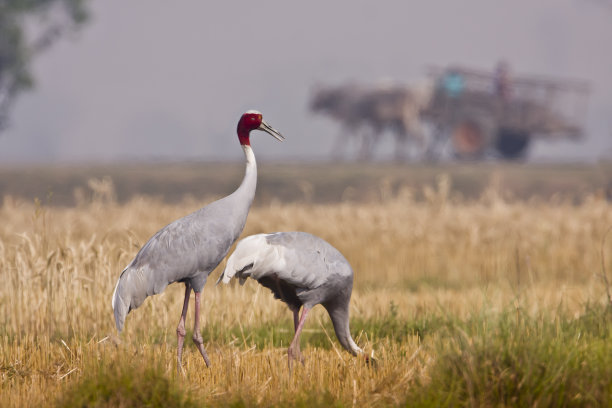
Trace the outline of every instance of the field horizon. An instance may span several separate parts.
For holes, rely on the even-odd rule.
[[[255,205],[266,205],[276,200],[284,203],[301,202],[317,203],[354,202],[375,202],[410,191],[415,200],[426,200],[425,188],[437,185],[440,176],[451,179],[449,194],[453,199],[478,200],[491,185],[507,200],[552,199],[564,199],[579,201],[590,194],[601,194],[612,200],[612,162],[562,164],[558,163],[485,162],[454,162],[434,164],[419,163],[371,162],[311,162],[286,163],[261,160],[258,164],[259,179]],[[187,199],[207,201],[215,197],[227,195],[239,185],[244,171],[244,162],[190,162],[162,162],[82,164],[19,166],[0,166],[0,195],[33,201],[37,198],[46,205],[71,207],[97,198],[96,194],[111,194],[113,200],[122,205],[137,196],[154,197],[168,203],[179,203]]]

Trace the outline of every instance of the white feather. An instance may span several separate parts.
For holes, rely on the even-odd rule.
[[[119,286],[119,280],[117,280],[112,297],[112,309],[115,310],[115,300],[118,284]]]
[[[116,296],[117,288],[118,288],[121,276],[129,266],[129,264],[122,272],[120,275],[119,279],[118,279],[113,292],[112,299],[112,307],[114,311],[115,309],[116,300]]]
[[[228,260],[226,267],[220,279],[226,284],[240,271],[245,271],[241,273],[241,284],[245,278],[249,276],[255,279],[259,278],[273,272],[283,270],[286,265],[284,254],[284,247],[269,244],[265,238],[270,234],[256,234],[248,237],[240,241],[235,250]],[[244,269],[250,265],[251,267],[246,270]]]

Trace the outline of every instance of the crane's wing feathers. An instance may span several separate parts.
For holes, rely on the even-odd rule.
[[[232,217],[231,206],[227,205],[227,200],[222,199],[171,223],[160,230],[142,247],[133,260],[123,271],[116,285],[112,300],[117,328],[121,330],[127,313],[141,305],[146,297],[163,292],[169,284],[179,281],[188,281],[196,291],[202,290],[208,276],[225,256],[242,229],[246,217]]]
[[[154,279],[157,284],[165,286],[170,283],[185,279],[201,272],[211,272],[225,256],[242,228],[243,222],[235,226],[227,226],[228,219],[232,219],[223,206],[216,205],[220,201],[212,203],[206,207],[169,224],[157,232],[140,250],[128,268],[141,269],[149,268],[155,271]]]
[[[346,259],[332,246],[325,241],[308,233],[300,232],[281,232],[272,234],[261,234],[250,236],[239,242],[234,252],[230,257],[224,272],[220,279],[226,284],[234,276],[244,279],[250,277],[258,280],[267,276],[273,276],[297,288],[312,289],[320,286],[334,275],[347,276],[352,276],[352,271]]]

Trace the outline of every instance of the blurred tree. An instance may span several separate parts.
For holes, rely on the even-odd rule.
[[[63,35],[76,29],[87,20],[86,0],[0,0],[0,132],[7,126],[9,111],[16,97],[23,91],[32,87],[34,82],[29,69],[32,57],[50,46]]]

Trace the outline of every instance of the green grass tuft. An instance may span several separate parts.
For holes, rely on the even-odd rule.
[[[345,406],[342,402],[338,400],[328,391],[319,392],[311,391],[313,392],[304,391],[304,392],[294,396],[288,396],[284,397],[279,401],[270,406],[277,408],[341,408]],[[217,406],[231,408],[247,408],[261,406],[254,401],[242,398],[241,398],[225,403],[223,401],[219,401],[214,405]]]
[[[464,322],[457,322],[441,331],[436,347],[439,354],[429,374],[430,382],[424,381],[411,392],[407,400],[407,405],[435,406],[439,405],[470,406],[611,406],[612,398],[612,344],[610,340],[612,332],[612,315],[608,309],[591,307],[578,319],[567,317],[529,317],[518,309],[490,318],[480,316]]]
[[[57,406],[64,407],[134,407],[138,406],[155,407],[190,407],[203,406],[202,402],[195,398],[190,391],[184,387],[175,379],[170,377],[159,364],[152,364],[143,366],[129,362],[123,362],[110,365],[106,362],[85,375],[76,383],[71,386],[57,401]]]
[[[354,334],[363,332],[367,334],[369,338],[375,341],[385,339],[400,343],[417,335],[421,342],[424,337],[434,333],[452,323],[444,317],[437,315],[429,315],[416,317],[412,320],[399,319],[397,305],[391,301],[388,313],[379,318],[371,319],[353,319],[351,322],[351,329]]]

